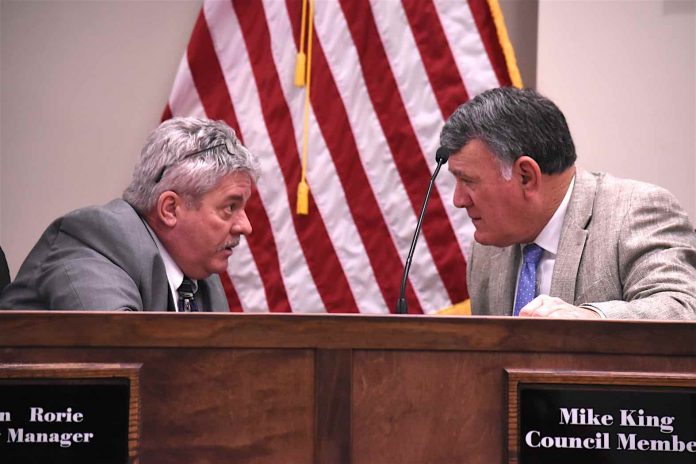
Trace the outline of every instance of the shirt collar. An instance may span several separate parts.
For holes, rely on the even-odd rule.
[[[561,203],[549,221],[534,241],[538,245],[546,251],[555,255],[557,253],[564,219],[570,200],[575,180],[575,176],[573,176],[565,195]]]
[[[167,277],[170,288],[175,296],[184,279],[184,273],[175,262],[150,226],[144,221],[146,226],[154,240],[164,264]],[[194,294],[197,290],[198,282],[192,279]]]

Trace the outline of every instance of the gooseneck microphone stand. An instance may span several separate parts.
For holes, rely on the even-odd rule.
[[[424,217],[431,194],[434,182],[443,164],[447,162],[450,152],[441,146],[436,152],[436,157],[437,165],[429,183],[428,187],[412,240],[405,265],[400,288],[400,295],[396,305],[396,314],[406,314],[408,311],[408,306],[405,295],[408,276],[412,260],[422,225]]]

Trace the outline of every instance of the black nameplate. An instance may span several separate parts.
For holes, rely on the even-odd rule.
[[[554,464],[619,463],[646,464],[658,462],[662,464],[692,464],[696,462],[696,389],[606,385],[522,384],[518,386],[518,436],[519,464]]]
[[[130,380],[126,378],[48,379],[0,379],[0,463],[81,463],[124,464],[129,462],[129,436]]]

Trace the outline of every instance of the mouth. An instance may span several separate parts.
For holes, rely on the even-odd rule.
[[[226,242],[223,245],[219,247],[218,251],[223,251],[232,254],[234,248],[239,245],[240,241],[238,238],[237,240]]]

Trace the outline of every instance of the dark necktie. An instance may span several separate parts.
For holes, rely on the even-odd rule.
[[[523,263],[519,279],[517,293],[515,301],[513,315],[518,316],[521,309],[536,297],[536,276],[537,266],[543,253],[543,249],[536,244],[533,243],[526,246],[523,251]]]
[[[192,281],[188,277],[184,277],[182,282],[178,289],[179,299],[179,312],[198,312],[199,310],[195,301],[194,296],[194,286]]]

